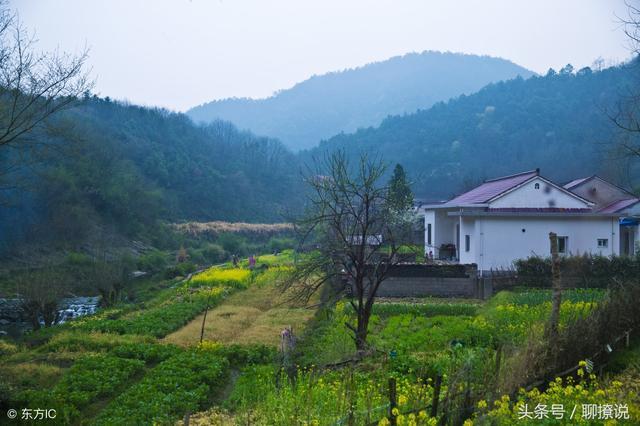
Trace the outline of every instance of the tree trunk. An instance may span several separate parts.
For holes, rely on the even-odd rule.
[[[25,313],[31,323],[34,330],[40,330],[40,323],[39,319],[40,309],[39,304],[35,301],[30,301],[24,303],[22,308],[24,313]]]
[[[357,351],[365,351],[367,348],[368,324],[369,318],[364,316],[364,312],[358,315],[358,321],[355,334],[355,342]]]
[[[57,302],[45,302],[42,307],[42,314],[45,327],[50,327],[56,323],[58,311],[58,306]]]

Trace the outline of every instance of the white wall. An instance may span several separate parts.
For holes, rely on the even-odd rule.
[[[476,231],[476,218],[462,217],[461,224],[459,254],[460,252],[460,263],[466,264],[471,263],[479,263],[478,259],[479,255],[479,232]],[[465,242],[465,236],[470,235],[470,243],[469,252],[466,251]]]
[[[428,254],[430,250],[434,250],[433,251],[434,258],[437,254],[433,246],[434,246],[435,228],[435,210],[426,210],[424,216],[424,227],[425,231],[424,240],[425,254]],[[429,244],[428,239],[428,228],[431,224],[431,244]]]
[[[475,226],[464,228],[473,230],[472,241],[473,251],[466,256],[464,250],[464,236],[461,237],[462,253],[461,263],[477,263],[479,269],[486,270],[494,268],[509,268],[514,260],[537,255],[545,257],[550,255],[549,240],[549,232],[554,232],[559,236],[568,236],[568,251],[573,255],[588,253],[606,255],[619,254],[619,227],[617,218],[581,218],[577,217],[565,218],[501,217],[482,217],[475,220]],[[608,239],[608,247],[604,249],[597,248],[597,240],[601,238]]]
[[[497,199],[490,204],[490,208],[547,208],[551,207],[562,208],[586,208],[590,207],[588,204],[552,186],[539,178],[535,178],[529,182]],[[534,188],[536,184],[540,185],[538,189]]]
[[[447,212],[455,211],[455,209],[435,209],[433,210],[425,210],[424,216],[425,224],[425,254],[432,250],[435,258],[439,258],[439,249],[442,244],[456,244],[456,230],[455,226],[458,222],[460,218],[448,216]],[[427,231],[429,222],[432,224],[432,247],[427,247]]]

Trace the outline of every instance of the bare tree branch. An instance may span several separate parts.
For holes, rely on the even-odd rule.
[[[35,37],[29,35],[14,13],[10,11],[6,1],[0,1],[0,175],[2,179],[0,188],[7,186],[5,182],[15,175],[15,169],[23,164],[22,160],[27,158],[33,161],[34,156],[27,153],[43,144],[42,140],[34,143],[35,138],[27,137],[56,113],[71,106],[80,95],[94,87],[86,67],[89,50],[85,48],[78,56],[57,52],[37,53]]]
[[[305,217],[295,225],[301,234],[301,246],[312,244],[313,248],[298,264],[287,284],[299,298],[309,298],[326,284],[339,284],[346,280],[353,293],[350,302],[356,316],[356,325],[349,324],[348,328],[352,331],[357,351],[366,350],[369,320],[379,287],[386,278],[391,267],[399,262],[398,253],[402,246],[410,241],[412,220],[411,215],[388,208],[389,188],[380,182],[387,168],[380,159],[363,155],[355,166],[350,164],[344,152],[340,151],[326,156],[323,161],[317,164],[315,170],[309,169],[305,180],[312,190],[308,200],[309,209]]]

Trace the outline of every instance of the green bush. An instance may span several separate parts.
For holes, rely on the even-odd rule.
[[[224,250],[229,253],[234,254],[241,256],[245,256],[250,253],[247,244],[246,239],[238,235],[231,233],[221,233],[218,237],[216,242],[223,247]]]
[[[200,250],[202,255],[206,261],[213,264],[222,262],[226,261],[229,255],[221,245],[217,244],[208,244]]]
[[[295,248],[297,244],[295,239],[283,237],[285,238],[272,237],[268,242],[266,246],[267,251],[271,253],[278,252],[282,252],[282,251]]]
[[[597,288],[607,288],[615,281],[626,281],[640,275],[640,256],[633,257],[623,256],[606,257],[602,256],[585,255],[564,257],[560,258],[560,269],[564,287]],[[515,264],[519,285],[529,287],[546,288],[551,287],[551,258],[530,257],[515,261]]]
[[[93,261],[91,257],[86,254],[78,252],[69,252],[66,256],[65,262],[70,266],[80,267],[87,266],[91,265]]]
[[[171,268],[167,269],[165,274],[166,278],[171,279],[177,277],[182,277],[186,276],[191,273],[197,270],[196,266],[191,262],[183,262],[177,264]]]
[[[163,271],[167,266],[168,259],[166,254],[158,250],[153,250],[139,257],[137,262],[137,266],[140,270],[153,273],[157,273]]]

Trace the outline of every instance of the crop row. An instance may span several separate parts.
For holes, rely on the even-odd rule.
[[[30,390],[22,392],[16,399],[19,405],[25,407],[44,407],[56,409],[58,421],[65,423],[72,423],[80,417],[80,410],[99,398],[111,396],[134,375],[142,371],[144,367],[144,362],[139,360],[121,358],[106,354],[93,354],[84,356],[76,361],[53,388],[49,390]]]
[[[191,294],[179,294],[172,300],[168,300],[158,306],[127,315],[121,318],[111,319],[105,317],[99,318],[90,318],[85,321],[79,321],[73,326],[86,331],[97,331],[107,333],[148,335],[160,338],[185,325],[205,309],[208,303],[211,307],[224,299],[231,289],[224,287],[217,287],[210,289],[204,289]]]
[[[409,314],[417,316],[425,316],[427,317],[440,315],[457,316],[475,316],[478,310],[478,305],[469,303],[381,303],[377,303],[373,309],[373,313],[382,317],[405,314]]]
[[[139,382],[111,402],[100,414],[96,420],[96,424],[103,425],[156,424],[172,423],[187,412],[195,412],[202,407],[209,397],[214,389],[222,384],[225,378],[229,362],[214,351],[200,348],[179,353],[162,362],[152,370]]]

